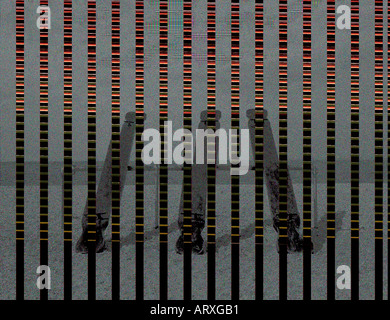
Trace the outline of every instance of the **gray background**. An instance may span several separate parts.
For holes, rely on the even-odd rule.
[[[15,289],[15,208],[14,170],[15,152],[15,1],[4,0],[0,2],[0,112],[0,243],[0,299],[14,299]],[[372,299],[374,286],[373,244],[374,196],[374,1],[360,1],[360,107],[361,211],[361,299]],[[37,166],[39,159],[39,31],[36,26],[38,0],[25,0],[25,105],[26,215],[26,299],[39,299],[39,290],[35,287],[36,268],[39,264],[39,171]],[[62,1],[50,1],[53,27],[49,31],[49,126],[50,194],[49,257],[53,275],[53,288],[49,294],[51,299],[61,299],[62,293],[61,183],[60,172],[63,153],[63,18]],[[326,299],[326,244],[323,239],[326,208],[326,75],[326,0],[317,0],[312,5],[312,158],[319,170],[319,221],[315,234],[316,252],[313,256],[313,299]],[[350,30],[336,29],[336,112],[337,206],[339,221],[336,264],[350,264],[349,216],[350,210],[349,171],[350,143]],[[73,0],[73,158],[77,166],[84,167],[87,159],[87,1]],[[302,22],[302,1],[290,0],[288,34],[288,155],[291,165],[302,166]],[[97,161],[103,162],[111,135],[111,75],[110,71],[111,39],[111,1],[97,0]],[[276,141],[278,141],[278,1],[265,1],[264,52],[264,106],[267,110]],[[145,96],[146,128],[158,127],[158,65],[158,1],[145,0]],[[240,124],[247,129],[246,110],[254,107],[254,38],[254,0],[242,0],[240,6]],[[193,130],[198,126],[200,111],[207,109],[207,71],[206,62],[207,0],[193,1],[193,115]],[[182,1],[170,1],[169,68],[169,109],[174,131],[182,126]],[[230,128],[230,1],[217,1],[217,109],[222,112],[221,128]],[[241,188],[242,227],[241,266],[241,295],[243,299],[254,299],[254,198],[253,173],[248,173]],[[121,115],[135,110],[135,88],[134,33],[135,1],[121,0]],[[218,215],[217,298],[230,299],[229,188],[225,172],[218,173]],[[121,251],[122,299],[134,299],[134,179],[130,176],[124,192],[122,227],[123,247]],[[145,245],[145,299],[158,299],[158,231],[153,231],[155,186],[152,173],[146,173],[146,223],[147,237]],[[181,185],[180,173],[170,171],[170,245],[169,282],[171,299],[182,299],[182,258],[172,251],[178,234],[176,223]],[[278,258],[275,245],[276,237],[269,220],[265,232],[265,298],[278,299]],[[86,200],[86,174],[81,170],[75,175],[74,202],[74,241],[79,236],[80,216]],[[111,281],[111,252],[98,255],[98,299],[110,299]],[[302,254],[289,255],[289,299],[302,299]],[[86,256],[74,254],[74,298],[86,299]],[[206,256],[194,256],[194,299],[206,299]],[[301,172],[297,171],[293,177],[298,203],[302,205]],[[337,299],[349,299],[349,292],[337,290]],[[343,4],[351,5],[349,1],[336,1],[336,7]],[[385,40],[387,35],[387,18],[385,14]],[[270,219],[269,207],[265,205],[266,215]],[[385,62],[385,83],[387,83],[387,66]],[[386,45],[383,60],[387,61]]]

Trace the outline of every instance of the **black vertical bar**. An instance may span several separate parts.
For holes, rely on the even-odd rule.
[[[214,301],[216,298],[216,274],[215,270],[216,266],[216,182],[216,140],[208,136],[207,139],[207,222],[207,264],[207,294],[208,300]],[[216,78],[216,0],[208,0],[207,5],[207,109],[208,113],[207,124],[207,128],[215,132],[216,130],[216,88],[215,84]]]
[[[112,0],[112,21],[111,29],[112,35],[112,63],[111,67],[112,77],[112,92],[112,148],[111,152],[112,164],[111,168],[112,180],[112,266],[112,300],[116,301],[120,300],[120,211],[121,169],[120,156],[121,158],[120,147],[121,142],[120,139],[120,1]]]
[[[388,212],[387,217],[387,248],[390,248],[390,91],[389,82],[390,78],[388,73],[387,78],[388,91],[387,94],[387,113],[388,111],[387,120],[387,138],[388,136],[387,146],[388,150],[387,151],[387,170],[388,168],[387,181],[388,184],[387,189],[387,208]],[[390,67],[390,45],[389,47],[390,39],[390,27],[389,29],[390,21],[390,1],[388,1],[387,6],[387,14],[388,24],[387,22],[388,27],[387,32],[388,30],[387,41],[387,54],[388,52],[387,59],[388,57],[387,71]],[[390,288],[390,268],[387,268],[387,272],[388,280],[387,287]],[[390,253],[388,249],[387,260],[387,264],[390,265]],[[389,292],[388,288],[388,298],[389,300]]]
[[[24,211],[25,181],[24,183],[25,176],[24,172],[25,168],[24,151],[24,130],[25,126],[24,103],[24,87],[25,83],[24,78],[24,28],[25,24],[24,15],[25,10],[24,5],[24,0],[16,0],[16,186],[16,206],[15,210],[16,220],[15,230],[16,240],[16,300],[24,300],[24,215]]]
[[[336,282],[335,271],[335,218],[335,160],[335,22],[335,0],[327,0],[327,300],[335,300],[335,286]]]
[[[236,150],[232,149],[232,157],[239,153],[239,120],[240,116],[239,112],[240,92],[239,88],[240,80],[240,71],[239,62],[240,64],[239,49],[240,44],[239,40],[240,26],[240,16],[239,0],[231,0],[231,126],[233,133],[235,129],[237,132],[233,134],[233,141],[236,140],[231,145],[237,144]],[[239,199],[239,175],[233,175],[231,177],[231,245],[232,285],[232,300],[239,300],[240,296],[240,291],[239,248],[240,233],[239,220],[240,216]]]
[[[264,182],[263,178],[264,172],[264,135],[263,127],[264,121],[264,103],[263,99],[264,95],[264,45],[263,41],[264,37],[263,33],[264,25],[264,15],[263,0],[256,0],[255,9],[255,111],[256,109],[255,118],[255,300],[263,300],[264,294],[264,283],[263,285],[264,269],[263,255],[264,253],[264,206],[263,202]]]
[[[96,214],[96,1],[90,0],[88,2],[88,129],[88,212],[88,300],[96,300]]]
[[[359,222],[359,140],[359,0],[351,0],[351,299],[355,301],[359,299]]]
[[[311,52],[312,48],[311,43],[311,0],[303,0],[303,242],[303,300],[311,300],[311,245],[311,214],[312,210],[311,191],[311,178],[312,172],[311,149],[311,78]]]
[[[374,99],[375,105],[375,300],[383,300],[383,217],[384,219],[383,210],[383,146],[383,97],[384,99],[383,90],[384,86],[383,73],[383,0],[376,0],[375,3],[375,101]]]
[[[192,215],[192,162],[193,154],[191,153],[189,158],[184,164],[183,182],[184,188],[183,196],[184,210],[184,276],[184,300],[192,300]],[[192,62],[192,0],[183,0],[183,55],[183,94],[184,92],[183,103],[184,114],[183,117],[183,129],[192,130]],[[186,141],[188,141],[186,136],[185,137]],[[187,137],[191,140],[192,137]]]
[[[287,76],[287,0],[280,0],[279,3],[279,300],[287,300],[287,230],[287,144],[287,87],[288,83]]]
[[[164,301],[168,300],[168,167],[166,159],[169,157],[166,153],[167,144],[164,138],[161,142],[161,157],[163,160],[160,165],[159,176],[159,196],[160,218],[159,226],[160,230],[160,300]],[[160,0],[160,83],[160,135],[164,132],[166,127],[164,122],[168,121],[168,1],[164,0]]]
[[[144,300],[144,165],[142,159],[142,152],[143,146],[142,135],[144,128],[144,0],[136,2],[136,84],[136,155],[136,198],[135,200],[136,206],[135,210],[136,214],[135,220],[136,228],[136,300]]]
[[[48,195],[48,28],[42,27],[40,29],[40,265],[48,265]],[[40,289],[40,300],[48,300],[48,289]],[[48,7],[48,0],[40,0],[40,7]],[[40,20],[42,24],[48,24],[49,21],[43,21],[46,19],[41,15]]]
[[[64,300],[72,300],[72,194],[73,179],[72,152],[72,0],[65,0],[64,3],[64,154],[63,185],[64,195],[63,199],[64,231]]]

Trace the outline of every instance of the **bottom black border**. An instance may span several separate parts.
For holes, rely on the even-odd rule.
[[[87,318],[92,316],[96,319],[104,319],[118,317],[132,319],[215,319],[237,319],[270,318],[285,316],[296,318],[340,315],[345,312],[351,317],[353,312],[373,311],[378,312],[381,307],[388,308],[389,300],[379,301],[370,300],[350,301],[286,301],[282,302],[277,300],[271,301],[256,301],[252,300],[238,301],[223,300],[219,301],[196,300],[192,301],[170,300],[165,302],[156,300],[140,301],[95,301],[91,302],[86,300],[60,301],[55,300],[42,302],[38,300],[20,301],[0,301],[0,306],[4,313],[4,307],[14,311],[26,312],[30,315],[36,314],[52,316],[82,316],[85,311]],[[179,318],[179,314],[152,314],[152,308],[158,308],[162,312],[162,308],[175,307],[177,309],[170,309],[172,312],[184,307],[184,311]],[[237,306],[238,312],[226,313],[226,310],[231,310],[228,306]],[[200,314],[196,309],[208,310],[209,314]],[[384,310],[384,317],[388,313]],[[209,306],[208,308],[203,309],[203,306]],[[212,308],[210,306],[220,306]]]

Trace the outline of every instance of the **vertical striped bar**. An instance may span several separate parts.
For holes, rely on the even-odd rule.
[[[375,300],[383,300],[383,172],[383,102],[384,94],[383,63],[383,0],[376,0],[375,3]]]
[[[287,0],[279,0],[279,300],[287,300],[287,213],[287,133],[287,92],[288,88],[287,69],[287,13]]]
[[[72,194],[73,181],[72,150],[72,108],[73,104],[72,85],[72,67],[73,63],[72,56],[72,0],[65,0],[64,3],[64,169],[63,173],[64,177],[63,182],[64,198],[63,196],[64,220],[64,300],[72,300]]]
[[[335,0],[327,0],[327,300],[335,300],[335,286],[336,282],[335,273],[335,219],[336,219],[335,214],[335,157]]]
[[[388,114],[387,121],[388,129],[387,127],[388,133],[387,147],[388,149],[388,168],[387,184],[388,182],[387,189],[388,187],[387,194],[388,211],[387,220],[388,229],[387,232],[387,247],[390,248],[390,90],[389,81],[390,79],[388,74],[387,82],[388,80],[387,86],[388,84],[387,100],[388,98],[387,104]],[[387,48],[388,54],[387,59],[388,57],[388,64],[387,66],[389,71],[390,65],[390,48],[389,44],[390,40],[390,30],[388,26]],[[387,7],[388,13],[387,11],[388,25],[389,27],[390,23],[390,1],[388,0]],[[388,287],[390,287],[390,268],[388,268]],[[390,265],[390,253],[388,249],[387,265]],[[388,300],[389,298],[389,292],[389,288],[388,290]]]
[[[192,227],[192,164],[191,166],[193,155],[191,151],[190,159],[186,159],[183,169],[183,197],[184,225],[183,223],[184,246],[184,300],[191,300],[192,296]],[[183,3],[183,113],[183,128],[192,131],[192,0],[184,0]],[[184,136],[185,140],[192,139],[192,136],[188,137]]]
[[[136,205],[136,215],[135,219],[136,231],[136,300],[144,300],[144,165],[142,159],[142,151],[143,147],[142,134],[144,130],[144,0],[141,1],[136,1],[136,35],[135,39],[136,43],[136,93],[136,107],[136,185],[135,187],[136,197],[135,201]]]
[[[216,275],[215,271],[216,265],[216,162],[212,160],[216,160],[216,137],[207,136],[207,219],[207,248],[208,252],[207,257],[208,266],[207,279],[207,294],[208,300],[216,300]],[[207,108],[208,112],[207,127],[215,133],[216,129],[216,41],[216,0],[208,0],[207,5]]]
[[[24,300],[24,195],[25,197],[24,182],[25,176],[24,172],[25,168],[24,151],[24,130],[25,126],[24,103],[24,25],[24,0],[16,0],[16,187],[16,208],[15,212],[16,216],[16,223],[15,227],[16,239],[16,300]]]
[[[113,0],[111,8],[112,22],[111,28],[112,38],[112,63],[111,68],[112,78],[111,82],[112,119],[112,164],[111,168],[112,180],[112,266],[112,300],[118,301],[120,298],[120,183],[121,168],[120,161],[120,103],[120,1],[116,0]]]
[[[160,300],[164,301],[168,300],[168,167],[167,162],[168,156],[166,148],[168,147],[165,139],[161,139],[161,159],[163,159],[160,165],[159,174],[159,194],[160,220],[159,224],[160,228]],[[160,135],[165,137],[163,134],[166,128],[165,122],[168,121],[168,0],[160,0],[160,73],[159,86],[160,94]]]
[[[96,225],[97,220],[96,213],[96,1],[92,0],[88,0],[88,129],[88,202],[88,285],[88,300],[96,300]]]
[[[264,274],[263,254],[264,250],[264,205],[263,201],[264,183],[263,177],[264,173],[264,133],[263,129],[264,119],[264,68],[264,45],[263,41],[264,37],[263,31],[264,25],[264,13],[263,0],[256,0],[255,9],[255,112],[255,188],[255,300],[263,300],[264,290],[263,280]]]
[[[239,40],[240,24],[240,18],[239,20],[240,11],[239,0],[231,0],[231,127],[233,131],[236,130],[236,134],[232,133],[233,142],[231,144],[233,158],[237,157],[239,152],[239,130],[240,126],[239,122],[240,118],[239,110],[240,96],[240,63],[239,48],[240,44]],[[239,217],[240,219],[239,210],[240,212],[239,203],[239,175],[231,175],[231,250],[232,280],[231,284],[232,288],[232,300],[239,300],[240,279],[239,272],[239,242],[240,238]]]
[[[351,0],[351,300],[359,300],[359,0]]]
[[[48,29],[42,27],[40,30],[40,265],[48,265],[48,186]],[[40,292],[40,300],[48,300],[48,289],[42,289]],[[40,0],[40,6],[48,6],[48,0]],[[45,18],[40,17],[42,24]]]
[[[311,213],[312,209],[311,194],[311,173],[312,169],[311,150],[311,74],[312,76],[311,67],[311,0],[303,0],[303,242],[304,249],[303,254],[303,300],[311,300]]]

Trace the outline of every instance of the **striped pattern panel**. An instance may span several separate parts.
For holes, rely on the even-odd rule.
[[[207,170],[207,237],[208,259],[208,300],[215,300],[216,289],[215,286],[216,276],[215,272],[216,234],[216,165],[211,162],[212,160],[216,159],[216,139],[208,136],[207,139],[207,157],[208,161]],[[207,110],[208,112],[207,127],[215,132],[216,128],[216,120],[215,116],[216,108],[216,0],[208,0],[207,5]]]
[[[40,265],[48,265],[48,203],[48,28],[41,28],[40,31]],[[48,300],[48,290],[43,288],[40,292],[41,300]],[[40,7],[48,6],[48,0],[40,0]],[[44,16],[46,15],[41,15],[41,24],[45,26]]]
[[[280,300],[287,300],[287,213],[287,130],[287,87],[288,83],[287,76],[287,21],[288,17],[287,6],[287,0],[279,0],[279,248],[280,252],[279,259],[279,296]]]
[[[388,158],[387,157],[388,165],[388,174],[387,178],[388,188],[387,192],[388,212],[387,219],[388,223],[387,238],[387,247],[390,248],[390,95],[389,76],[388,78],[388,85],[387,100],[388,98],[387,105],[388,113],[387,120],[388,130],[387,134],[388,134],[387,138]],[[390,48],[389,44],[390,40],[390,29],[388,28],[387,48],[388,52],[388,64],[387,66],[389,71],[390,65]],[[387,20],[389,26],[390,22],[390,1],[388,1],[387,6],[388,11],[387,14],[388,22]],[[388,268],[388,289],[390,284],[390,268]],[[390,254],[388,251],[387,262],[389,266],[390,260]],[[389,293],[388,296],[389,298]]]
[[[120,294],[120,193],[121,185],[120,177],[121,173],[120,158],[120,122],[121,124],[120,117],[120,1],[113,0],[111,4],[111,34],[112,38],[111,43],[112,62],[111,67],[111,74],[112,78],[111,83],[111,103],[112,117],[111,121],[112,129],[112,165],[111,169],[112,179],[112,258],[112,300],[119,300]]]
[[[72,82],[73,61],[72,50],[72,0],[65,0],[64,3],[64,158],[63,181],[63,195],[64,247],[64,297],[67,301],[72,299],[72,211],[72,198],[73,194],[72,190],[73,184],[73,168],[72,164],[73,160],[72,155],[72,111],[73,105]]]
[[[312,75],[311,66],[311,52],[312,48],[311,41],[311,0],[303,0],[303,237],[304,241],[303,264],[303,296],[304,300],[311,300],[311,214],[312,210],[311,191],[311,173],[312,169],[311,152],[311,117],[311,79]]]
[[[335,22],[335,0],[328,0],[327,3],[327,288],[328,300],[335,300],[335,284],[336,280],[335,275],[335,218],[336,220],[335,211],[335,147]]]
[[[256,278],[255,283],[255,297],[258,301],[263,299],[263,281],[264,269],[263,265],[264,225],[264,182],[263,178],[264,172],[264,135],[263,126],[264,116],[263,112],[264,104],[264,11],[263,0],[256,0],[255,7],[255,246],[255,274]]]
[[[160,218],[159,227],[160,225],[160,300],[168,300],[168,167],[167,163],[168,155],[168,145],[163,138],[161,141],[161,159],[162,159],[159,171],[159,196]],[[165,123],[168,119],[168,1],[164,0],[160,0],[160,70],[159,89],[160,95],[159,99],[160,117],[160,134],[163,134],[167,127]]]
[[[136,34],[135,38],[136,56],[135,94],[136,98],[135,102],[136,116],[136,167],[135,206],[136,204],[135,210],[136,214],[135,218],[136,236],[136,300],[143,300],[144,296],[144,165],[142,159],[142,151],[143,147],[142,134],[144,130],[144,1],[136,1]]]
[[[231,146],[233,160],[238,155],[239,149],[239,137],[238,133],[240,128],[240,124],[239,120],[240,116],[239,109],[240,111],[240,52],[240,36],[240,0],[231,0],[231,118],[232,140]],[[239,284],[240,280],[239,275],[239,254],[240,232],[240,228],[239,224],[240,214],[239,175],[231,175],[231,235],[232,283],[231,296],[233,300],[239,300]]]
[[[96,255],[95,251],[96,243],[96,224],[97,220],[96,211],[96,1],[89,0],[88,3],[88,83],[88,111],[87,115],[88,119],[88,123],[87,127],[88,133],[88,164],[88,199],[87,203],[88,211],[88,300],[96,300]]]
[[[192,278],[192,243],[191,239],[192,231],[192,170],[191,166],[193,155],[192,153],[186,152],[189,158],[185,158],[183,170],[183,198],[184,223],[183,227],[184,235],[184,300],[191,300],[192,292],[191,288]],[[183,3],[183,114],[183,128],[192,131],[192,0],[184,0]],[[189,133],[188,136],[184,136],[185,141],[189,141],[193,138]]]
[[[24,155],[25,149],[24,141],[25,133],[24,135],[25,124],[24,103],[25,93],[24,89],[25,85],[24,74],[24,55],[25,51],[24,42],[24,29],[25,23],[24,14],[25,10],[24,5],[24,0],[16,0],[16,180],[16,212],[16,271],[16,300],[24,300],[24,223],[25,201],[24,203],[25,193],[25,160]]]
[[[359,0],[351,0],[351,281],[352,285],[351,290],[351,297],[354,301],[359,298]]]
[[[383,0],[376,0],[375,3],[375,300],[383,300],[383,214],[383,173],[383,149],[384,145],[383,140],[383,127],[384,123],[383,114],[384,83],[383,64]]]

